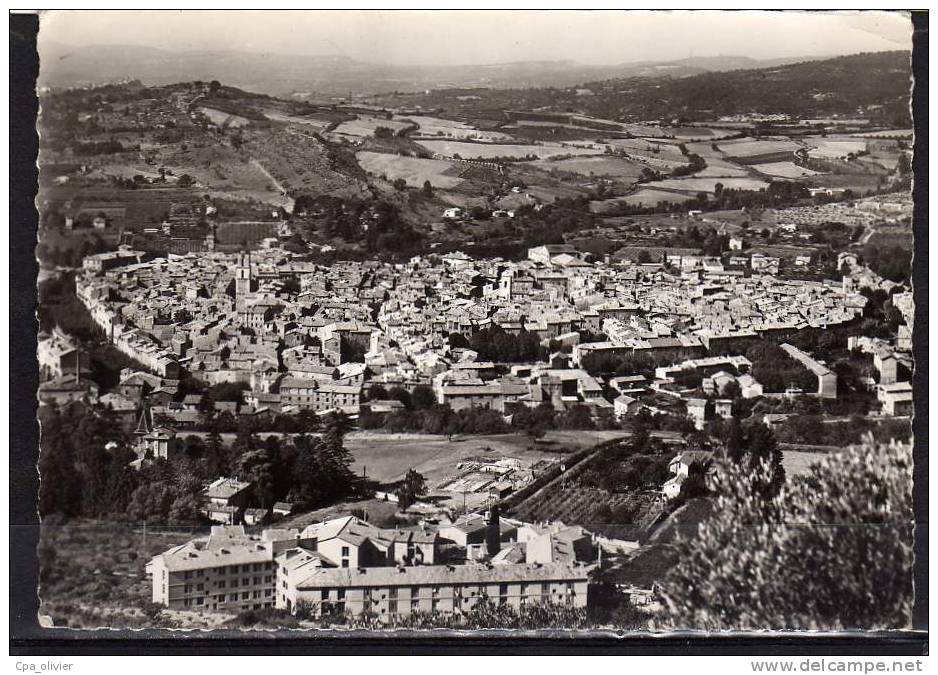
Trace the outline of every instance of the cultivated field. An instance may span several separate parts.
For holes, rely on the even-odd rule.
[[[490,159],[502,157],[522,159],[532,155],[540,159],[563,155],[600,155],[603,149],[596,147],[585,148],[556,143],[533,145],[478,143],[466,143],[455,141],[419,140],[419,144],[432,152],[445,156],[452,157],[458,156],[464,159]]]
[[[770,162],[772,163],[754,164],[751,168],[763,174],[774,177],[792,179],[818,175],[818,172],[799,166],[791,162]]]
[[[532,162],[533,166],[549,171],[556,170],[588,176],[604,176],[616,178],[628,178],[633,179],[638,177],[645,166],[641,163],[621,158],[605,156],[580,157],[557,160],[545,159]]]
[[[699,192],[713,193],[717,183],[721,183],[726,188],[732,189],[759,190],[768,187],[768,182],[752,178],[722,177],[707,178],[687,177],[685,178],[674,178],[651,182],[645,185],[649,188],[659,188],[667,190],[685,191],[694,193]]]
[[[808,141],[810,147],[809,156],[813,158],[826,159],[836,159],[845,157],[850,154],[854,154],[865,151],[867,145],[865,141],[853,140],[844,140],[813,138]]]
[[[400,178],[404,179],[410,187],[422,187],[425,181],[429,181],[433,186],[446,189],[458,187],[463,181],[458,176],[450,174],[455,173],[453,164],[445,160],[426,159],[363,151],[356,154],[356,158],[361,166],[369,173],[378,176],[384,176],[390,181]]]
[[[729,157],[738,157],[742,158],[779,153],[793,152],[802,147],[797,143],[785,137],[774,137],[757,140],[750,138],[725,141],[718,143],[719,148]]]

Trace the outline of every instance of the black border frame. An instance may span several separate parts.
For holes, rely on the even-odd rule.
[[[913,332],[915,367],[914,469],[915,535],[915,600],[912,631],[869,634],[855,634],[655,635],[616,637],[610,635],[546,638],[497,634],[490,637],[416,636],[393,635],[378,637],[298,637],[261,633],[217,632],[213,634],[158,631],[72,631],[68,629],[45,629],[38,627],[38,559],[36,554],[39,526],[36,505],[38,490],[38,424],[36,420],[38,368],[34,347],[38,328],[35,320],[37,264],[34,254],[38,221],[34,203],[37,184],[38,137],[35,126],[38,107],[35,85],[39,67],[36,45],[38,15],[10,13],[10,503],[10,561],[10,655],[208,655],[257,654],[316,655],[382,654],[647,655],[922,656],[928,653],[928,409],[927,386],[928,362],[928,210],[928,12],[914,11],[912,65],[914,80],[912,107],[915,130],[914,157],[914,223],[915,249],[912,280],[917,308]]]

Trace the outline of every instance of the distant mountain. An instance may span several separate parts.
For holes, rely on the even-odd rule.
[[[570,61],[538,61],[466,66],[406,66],[362,62],[336,55],[319,56],[253,53],[234,51],[199,51],[179,52],[129,45],[108,45],[77,47],[49,43],[42,45],[40,85],[55,87],[83,86],[136,78],[149,85],[159,85],[182,81],[215,80],[252,91],[275,95],[308,92],[323,94],[370,94],[397,91],[419,91],[427,89],[484,87],[496,88],[569,87],[584,82],[618,78],[663,76],[682,77],[714,71],[754,68],[793,62],[801,59],[761,61],[745,57],[727,56],[692,58],[669,62],[643,62],[604,66],[588,65]]]

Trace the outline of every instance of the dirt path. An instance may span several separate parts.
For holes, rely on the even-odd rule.
[[[283,202],[281,205],[287,210],[292,212],[295,203],[293,199],[287,195],[287,191],[283,186],[268,170],[260,161],[255,158],[251,158],[250,163],[256,167],[260,171],[272,182],[280,194]]]

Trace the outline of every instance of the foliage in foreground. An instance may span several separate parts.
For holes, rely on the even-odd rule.
[[[767,463],[757,467],[721,465],[713,475],[714,491],[720,495],[714,517],[702,525],[697,538],[678,541],[679,562],[665,579],[662,591],[666,609],[661,621],[664,627],[716,630],[739,629],[824,629],[828,630],[904,628],[909,624],[912,599],[912,547],[911,448],[907,445],[874,443],[870,437],[863,444],[830,456],[812,468],[808,474],[791,479],[774,498],[759,489],[772,469]]]

